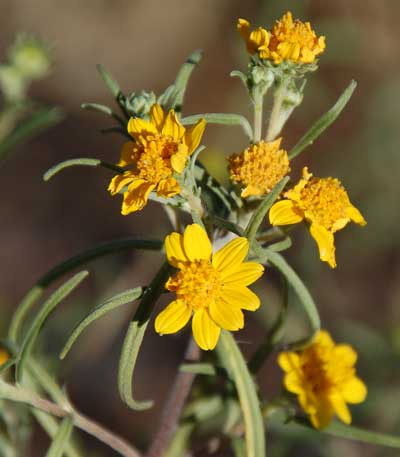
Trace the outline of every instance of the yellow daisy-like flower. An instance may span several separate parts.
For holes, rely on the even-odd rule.
[[[309,228],[311,236],[315,239],[319,248],[320,259],[328,263],[332,268],[336,267],[334,237],[335,232],[342,229],[351,221],[363,226],[366,222],[359,210],[353,206],[349,199],[348,195],[338,179],[313,177],[306,166],[303,170],[303,177],[295,187],[284,194],[286,199],[275,203],[270,210],[269,215],[270,223],[275,226],[295,224],[305,220],[310,224]]]
[[[278,362],[285,373],[284,384],[287,390],[297,395],[301,407],[310,417],[312,425],[318,429],[325,427],[331,422],[335,413],[345,424],[350,424],[352,419],[347,403],[356,404],[364,401],[367,394],[367,389],[363,381],[356,376],[355,365],[357,358],[357,354],[351,346],[344,344],[335,344],[327,331],[321,331],[311,345],[299,353],[295,352],[284,352],[279,355]]]
[[[260,299],[247,286],[253,283],[263,274],[264,268],[261,264],[253,262],[244,262],[249,250],[249,244],[246,238],[240,237],[231,241],[213,255],[212,246],[205,230],[196,224],[187,226],[183,235],[173,232],[165,238],[165,248],[168,262],[180,271],[169,279],[166,284],[167,289],[176,293],[176,299],[167,306],[157,317],[155,321],[155,329],[160,334],[170,334],[175,333],[184,327],[193,314],[192,327],[195,342],[204,350],[210,350],[214,349],[218,341],[221,329],[236,331],[244,327],[244,316],[241,309],[255,311],[260,305]]]
[[[114,177],[109,184],[108,190],[113,195],[119,193],[124,187],[128,187],[123,196],[122,214],[125,215],[143,208],[146,204],[150,193],[155,189],[159,196],[168,198],[180,193],[180,185],[174,177],[174,173],[180,174],[184,169],[188,158],[199,145],[205,126],[205,119],[201,120],[188,130],[180,123],[173,109],[166,116],[160,105],[154,104],[150,110],[150,122],[139,118],[130,118],[127,129],[134,140],[124,144],[118,166],[123,167],[130,167],[127,171]]]
[[[245,19],[239,18],[237,24],[237,29],[244,40],[246,44],[247,49],[250,54],[258,53],[259,57],[265,59],[270,57],[270,53],[268,48],[270,37],[270,35],[268,31],[261,27],[260,27],[250,32],[250,23]]]
[[[276,22],[272,30],[269,45],[270,58],[277,64],[281,63],[284,59],[295,62],[308,64],[314,62],[317,56],[323,52],[325,48],[325,36],[318,37],[311,27],[309,22],[304,23],[299,20],[293,20],[291,12],[287,12],[280,20]]]
[[[280,148],[281,138],[271,142],[259,141],[261,142],[252,145],[240,154],[234,154],[229,157],[229,167],[231,179],[245,187],[241,193],[241,197],[247,197],[252,195],[257,196],[269,193],[280,180],[290,171],[288,155],[286,150]]]

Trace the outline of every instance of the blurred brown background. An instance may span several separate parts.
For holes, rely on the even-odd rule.
[[[400,325],[400,260],[399,254],[400,131],[399,29],[400,3],[396,0],[337,0],[331,3],[314,0],[240,0],[72,0],[65,2],[50,0],[0,0],[0,61],[19,30],[33,33],[53,45],[54,66],[50,77],[32,86],[30,97],[65,109],[65,121],[17,148],[0,167],[1,222],[0,329],[5,333],[13,307],[38,277],[57,263],[101,241],[129,236],[161,238],[171,229],[162,209],[151,203],[143,212],[124,217],[119,214],[120,198],[111,198],[106,190],[111,175],[108,171],[88,168],[70,169],[44,184],[42,174],[55,163],[70,158],[84,156],[116,161],[124,138],[98,132],[111,124],[105,116],[80,110],[81,102],[113,103],[94,66],[103,62],[126,92],[150,89],[160,94],[173,80],[178,68],[193,49],[204,49],[204,60],[194,74],[186,97],[185,114],[236,111],[251,116],[251,107],[241,84],[228,76],[232,69],[245,69],[247,56],[235,28],[237,17],[247,17],[252,23],[268,27],[289,8],[299,18],[311,21],[317,33],[327,35],[327,49],[320,61],[320,70],[309,77],[302,106],[295,111],[284,132],[284,145],[289,149],[315,119],[332,105],[352,78],[359,83],[355,94],[339,120],[291,166],[296,177],[305,163],[318,176],[337,176],[343,181],[353,202],[360,208],[368,222],[366,229],[351,226],[337,235],[337,267],[335,271],[319,261],[316,247],[304,228],[298,227],[294,245],[288,252],[289,259],[307,283],[319,305],[324,324],[337,340],[347,340],[360,352],[359,371],[371,390],[366,404],[353,408],[355,424],[396,434],[400,433]],[[156,399],[156,408],[140,414],[123,408],[116,391],[116,370],[123,333],[132,310],[128,305],[97,323],[81,338],[65,363],[58,367],[76,406],[144,449],[154,432],[159,414],[182,354],[187,333],[160,339],[150,327],[139,362],[136,378],[136,396]],[[115,293],[147,282],[157,267],[159,254],[128,253],[109,257],[90,264],[91,275],[85,287],[68,299],[46,327],[43,345],[56,369],[56,356],[76,321],[90,308]],[[396,456],[399,452],[326,437],[323,446],[316,446],[317,435],[306,433],[288,437],[275,436],[269,456]],[[226,179],[222,154],[238,153],[247,143],[239,128],[208,126],[205,140],[204,162],[222,179]],[[259,315],[270,325],[275,315],[278,290],[274,275],[258,287],[266,305]],[[269,398],[279,391],[280,374],[273,359],[259,375],[263,393]],[[254,316],[248,316],[249,325],[238,337],[248,353],[264,333]],[[288,332],[289,337],[306,329],[300,312],[293,311]],[[85,437],[89,455],[111,456],[113,452]],[[43,455],[48,440],[40,430],[32,455]]]

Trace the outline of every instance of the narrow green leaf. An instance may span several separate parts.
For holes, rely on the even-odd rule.
[[[24,320],[32,307],[37,301],[43,293],[45,288],[65,274],[82,265],[90,261],[103,256],[128,249],[138,249],[160,251],[163,246],[163,242],[158,240],[139,240],[130,238],[103,243],[76,255],[57,265],[40,278],[37,282],[27,293],[17,307],[12,319],[9,329],[8,337],[10,341],[17,342],[19,331]]]
[[[73,421],[71,417],[67,417],[62,420],[57,432],[46,454],[46,457],[62,457],[67,447],[73,428]]]
[[[257,234],[259,228],[266,214],[272,205],[278,197],[284,188],[290,177],[285,177],[280,181],[278,182],[272,190],[261,202],[256,210],[253,214],[244,232],[244,236],[247,237],[250,245],[252,244]]]
[[[322,433],[342,438],[349,439],[366,443],[400,449],[400,437],[383,433],[368,430],[335,422],[332,423],[327,427],[321,430],[315,430],[307,419],[301,418],[296,418],[292,423],[306,427],[313,430],[317,433]]]
[[[236,125],[240,125],[248,138],[252,141],[253,133],[252,128],[248,120],[243,116],[238,114],[232,113],[205,113],[203,114],[198,114],[185,117],[181,119],[182,125],[191,125],[197,123],[201,119],[205,119],[207,123],[212,124],[230,125],[232,126]]]
[[[102,161],[98,159],[88,158],[75,158],[77,159],[72,159],[64,161],[50,168],[43,176],[43,181],[48,181],[55,175],[66,168],[73,166],[89,166],[94,167],[101,166],[119,173],[123,173],[124,169],[113,164]]]
[[[81,109],[93,111],[100,112],[107,115],[112,117],[116,120],[124,127],[125,127],[126,123],[123,119],[110,108],[107,106],[101,104],[93,103],[85,103],[81,104]]]
[[[280,241],[269,245],[268,248],[269,249],[272,251],[276,252],[280,252],[288,249],[292,246],[292,242],[291,238],[287,236],[287,237]]]
[[[149,409],[153,403],[152,401],[138,401],[133,398],[132,391],[132,387],[133,375],[140,347],[153,310],[156,302],[165,289],[165,284],[172,270],[171,266],[165,262],[143,294],[141,302],[130,324],[124,340],[119,363],[118,374],[118,386],[120,397],[125,404],[132,409],[137,410],[142,410]]]
[[[353,79],[347,88],[346,88],[332,108],[319,118],[303,136],[289,153],[289,158],[292,159],[299,155],[304,149],[310,145],[336,120],[350,99],[357,85],[357,84]]]
[[[118,84],[114,78],[111,75],[104,65],[98,63],[97,68],[97,69],[103,80],[114,98],[117,99],[120,94],[122,93],[120,88]]]
[[[207,363],[185,363],[187,364],[182,364],[179,369],[182,372],[187,373],[191,373],[203,375],[208,375],[212,376],[216,374],[217,370],[215,366],[211,364]]]
[[[22,380],[22,376],[30,354],[37,337],[39,334],[41,329],[48,317],[61,301],[75,289],[83,280],[88,275],[88,271],[83,271],[73,276],[72,278],[61,286],[46,300],[41,309],[33,320],[29,328],[22,344],[16,367],[16,379],[19,384]]]
[[[33,136],[50,127],[60,122],[64,118],[64,114],[60,108],[44,108],[33,114],[31,116],[20,123],[4,140],[0,142],[0,160],[5,158],[9,152],[11,150],[18,144],[29,139]]]
[[[60,354],[60,359],[64,359],[67,354],[76,340],[80,335],[91,323],[100,318],[112,310],[138,299],[141,295],[143,290],[140,286],[134,289],[126,291],[113,297],[105,302],[99,305],[89,312],[84,319],[80,321],[74,329],[72,333]]]
[[[254,382],[250,374],[245,361],[233,337],[229,332],[222,330],[219,342],[216,348],[221,364],[225,367],[236,386],[241,407],[243,414],[245,429],[245,437],[247,453],[247,457],[265,457],[265,437],[263,420]]]
[[[182,111],[182,107],[185,94],[189,79],[193,71],[198,64],[201,60],[203,54],[201,50],[196,50],[188,57],[186,61],[182,66],[178,73],[175,81],[173,85],[174,89],[171,102],[171,108],[179,113]]]
[[[297,274],[287,262],[282,255],[277,252],[273,252],[269,248],[265,248],[264,251],[266,257],[265,258],[270,264],[277,268],[286,279],[297,295],[309,320],[312,332],[309,338],[298,344],[303,344],[307,343],[309,339],[313,337],[315,333],[320,330],[320,318],[316,306],[312,297],[308,290]]]

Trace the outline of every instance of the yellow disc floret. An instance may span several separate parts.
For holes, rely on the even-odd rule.
[[[241,194],[242,197],[247,197],[252,195],[257,196],[269,193],[278,182],[290,171],[288,155],[286,150],[280,148],[281,138],[271,142],[266,142],[262,141],[252,145],[240,154],[235,154],[229,157],[229,167],[231,179],[244,187]]]
[[[198,345],[205,350],[214,349],[218,341],[221,329],[235,331],[244,327],[244,317],[242,309],[254,311],[260,306],[260,300],[247,286],[251,284],[261,276],[264,270],[263,265],[253,262],[245,262],[249,247],[248,240],[242,236],[231,241],[213,255],[212,246],[205,230],[196,224],[187,226],[183,235],[173,232],[165,238],[165,248],[168,262],[179,270],[175,275],[169,278],[166,284],[166,289],[176,293],[176,299],[167,306],[157,317],[155,323],[155,330],[161,334],[170,334],[178,331],[185,326],[193,315],[192,324],[193,336]]]
[[[322,428],[328,425],[336,414],[341,420],[347,424],[351,423],[351,414],[346,403],[359,403],[365,400],[367,392],[365,384],[356,376],[355,367],[357,355],[353,348],[348,345],[334,343],[327,331],[320,331],[314,342],[300,353],[294,352],[284,352],[279,355],[278,361],[281,368],[285,371],[284,384],[287,390],[297,395],[302,408],[310,417],[311,422],[315,428]]]
[[[122,209],[123,216],[141,209],[146,205],[149,195],[155,189],[158,195],[167,198],[180,193],[180,187],[173,174],[181,174],[185,167],[188,157],[192,154],[199,144],[205,127],[205,121],[201,120],[188,131],[182,126],[172,109],[166,116],[160,105],[154,104],[150,111],[150,122],[139,118],[131,118],[128,124],[128,133],[133,137],[134,141],[130,141],[124,144],[118,166],[128,168],[125,172],[114,177],[110,183],[108,190],[113,196],[125,188]]]
[[[312,176],[306,166],[303,170],[303,177],[295,187],[284,194],[286,199],[274,204],[271,209],[269,215],[270,223],[275,226],[295,224],[305,220],[309,223],[310,233],[318,244],[321,260],[327,262],[332,267],[336,267],[334,239],[333,233],[345,227],[351,221],[364,226],[366,222],[358,209],[353,206],[346,191],[338,179],[330,178],[317,178]]]

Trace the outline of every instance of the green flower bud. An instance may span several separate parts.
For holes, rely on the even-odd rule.
[[[45,45],[34,38],[24,35],[17,37],[16,42],[10,51],[10,62],[14,67],[18,69],[23,76],[28,79],[41,79],[49,73],[51,64],[48,51]]]
[[[126,110],[130,115],[143,118],[147,117],[149,113],[151,106],[156,103],[156,96],[154,92],[141,91],[138,93],[132,92],[126,99],[125,102],[125,106]]]

